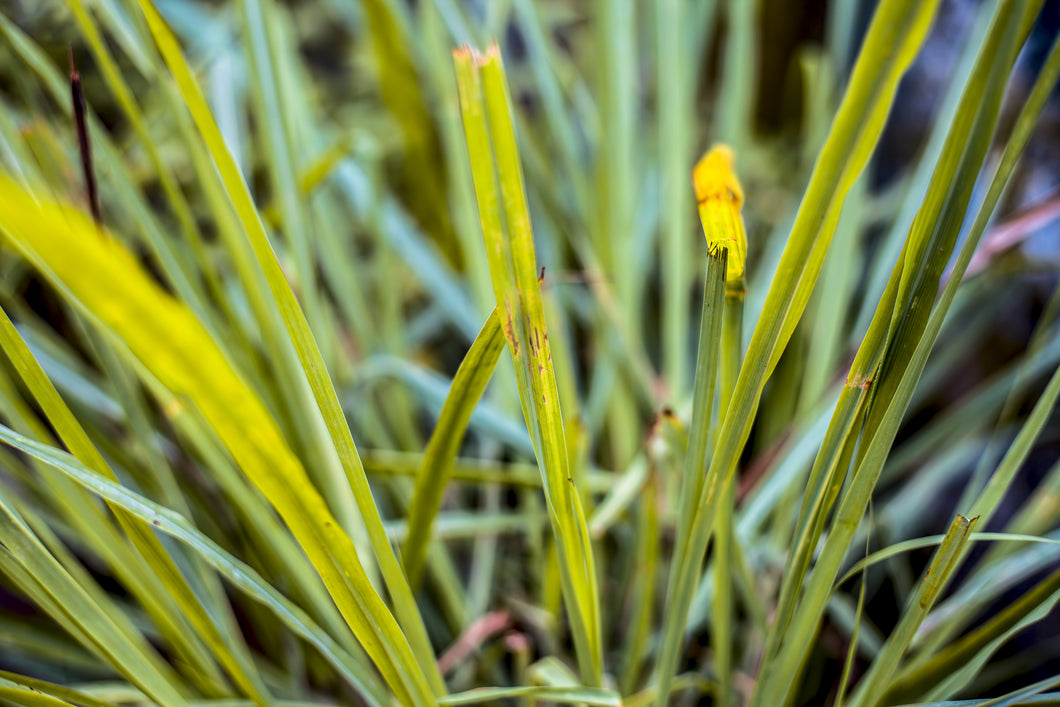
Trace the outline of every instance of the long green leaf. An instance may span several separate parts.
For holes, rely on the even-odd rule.
[[[978,518],[969,519],[959,515],[954,520],[932,559],[917,589],[910,597],[898,623],[890,633],[883,647],[873,661],[868,671],[859,682],[849,704],[855,707],[861,707],[879,704],[886,686],[890,684],[899,662],[911,643],[915,633],[951,578]]]
[[[316,567],[338,607],[392,687],[404,700],[416,704],[432,704],[434,696],[403,632],[371,584],[348,536],[341,530],[261,402],[235,372],[192,313],[161,290],[116,241],[107,238],[77,211],[59,204],[40,201],[3,176],[0,180],[1,227],[8,239],[66,295],[123,342],[137,359],[164,385],[193,402],[226,445],[236,461],[280,513]]]
[[[110,703],[98,700],[80,691],[40,680],[0,670],[0,682],[7,693],[8,698],[17,703],[21,703],[19,697],[25,698],[27,693],[32,693],[39,697],[54,700],[50,703],[44,702],[40,704],[73,704],[82,707],[110,707]],[[33,704],[27,700],[26,704]]]
[[[712,456],[706,484],[689,535],[687,551],[676,557],[668,590],[661,657],[657,668],[660,690],[657,705],[664,707],[668,699],[667,685],[675,672],[677,649],[713,523],[713,509],[719,491],[734,473],[739,456],[747,439],[766,382],[781,355],[807,303],[828,249],[845,195],[864,166],[880,134],[900,78],[919,49],[938,3],[933,1],[888,0],[879,4],[831,131],[816,164],[749,347]]]
[[[162,658],[152,649],[143,635],[137,632],[126,615],[98,603],[78,581],[72,577],[48,551],[15,510],[4,492],[0,496],[0,537],[4,538],[0,561],[0,570],[12,577],[33,598],[51,607],[53,615],[78,627],[81,640],[100,655],[163,707],[181,707],[187,703]]]
[[[759,684],[755,694],[759,704],[776,704],[790,694],[793,680],[806,656],[797,646],[810,640],[815,630],[831,587],[853,538],[903,416],[959,284],[952,278],[947,284],[910,360],[879,427],[867,442],[835,517],[831,531],[803,593],[803,599],[775,661],[763,666],[765,681]],[[982,87],[966,87],[966,98],[976,103],[1000,100],[1005,81],[994,72],[995,62],[1010,67],[1030,8],[1024,4],[1017,13],[1008,4],[998,10],[993,31],[994,40],[982,50],[973,81],[988,81],[989,90],[984,93]],[[962,275],[1023,143],[1019,139],[1011,141],[1001,168],[996,172],[986,199],[954,268],[954,279]],[[962,131],[973,127],[964,121],[950,136],[955,141],[962,140]],[[950,228],[958,228],[961,222],[950,220]],[[936,189],[949,189],[949,184],[938,184]],[[1022,126],[1028,132],[1034,120]]]
[[[888,349],[873,387],[874,400],[866,422],[866,434],[871,435],[878,426],[930,314],[948,258],[953,249],[996,125],[1009,74],[1019,48],[1041,3],[1024,3],[1007,0],[998,5],[991,28],[982,46],[932,177],[930,186],[911,227],[901,259],[901,277],[890,328]]]
[[[878,551],[869,554],[856,563],[837,581],[837,585],[841,585],[868,567],[877,564],[900,554],[923,548],[936,546],[946,537],[942,535],[933,535],[900,542]],[[971,543],[993,541],[1056,544],[1060,544],[1058,540],[1038,536],[1014,533],[972,532],[967,540]]]
[[[1031,622],[1043,618],[1052,608],[1060,597],[1060,572],[1053,572],[1018,599],[970,633],[957,641],[944,652],[927,661],[923,661],[898,675],[882,697],[891,702],[927,693],[938,692],[942,686],[950,695],[963,685],[953,682],[953,677],[959,677],[964,681],[970,678],[1002,641]],[[971,664],[975,669],[961,676],[961,669]]]
[[[564,428],[545,321],[533,239],[511,113],[510,101],[498,48],[494,44],[485,55],[474,55],[469,48],[454,53],[463,118],[481,219],[502,326],[514,362],[523,411],[541,470],[558,555],[563,592],[584,682],[593,687],[602,685],[602,646],[594,559],[581,503],[569,471]]]
[[[231,583],[265,606],[291,630],[311,644],[373,704],[383,704],[382,687],[376,677],[365,664],[360,664],[340,647],[333,638],[299,608],[262,579],[255,570],[233,556],[192,526],[186,518],[94,472],[68,454],[26,438],[0,424],[0,440],[66,474],[74,481],[137,519],[139,523],[171,536],[192,548]]]
[[[408,510],[409,523],[408,536],[403,549],[403,560],[410,584],[415,588],[419,585],[427,549],[431,526],[440,508],[443,493],[452,474],[453,462],[459,449],[472,413],[482,395],[505,345],[496,307],[490,315],[454,377],[450,390],[423,457],[422,465],[418,473],[412,501]]]
[[[622,701],[618,694],[607,690],[588,688],[541,686],[530,686],[526,687],[512,687],[478,688],[462,693],[451,695],[441,700],[440,704],[453,706],[485,703],[494,704],[501,700],[517,697],[546,700],[550,703],[585,705],[596,707],[621,707]]]
[[[663,281],[665,306],[663,312],[664,371],[671,389],[676,393],[685,389],[687,377],[687,328],[690,315],[688,300],[694,269],[690,267],[688,235],[691,200],[686,183],[691,140],[688,129],[691,102],[685,72],[691,73],[685,49],[682,24],[687,13],[685,4],[676,0],[663,0],[656,3],[659,103],[659,134],[662,172],[663,230],[661,247],[667,275]]]
[[[411,656],[419,667],[418,675],[406,674],[404,679],[424,680],[433,695],[445,694],[445,687],[435,662],[429,639],[405,576],[388,542],[347,422],[336,393],[307,322],[274,254],[245,182],[227,149],[194,77],[186,63],[174,36],[149,0],[139,1],[159,49],[180,88],[187,105],[224,181],[228,194],[267,281],[270,293],[276,302],[313,394],[369,535],[376,560],[392,599],[402,632],[411,646]]]
[[[122,576],[175,645],[195,657],[199,651],[198,640],[203,638],[248,695],[262,702],[267,693],[246,655],[246,646],[228,645],[170,556],[155,536],[118,509],[114,509],[116,518],[140,556],[119,555],[113,564],[118,575]],[[5,313],[0,309],[0,343],[64,444],[97,473],[114,481],[116,476],[61,398]],[[104,553],[125,545],[121,540],[104,536],[100,550]],[[81,516],[91,518],[97,507],[91,506],[73,510],[76,524]],[[196,631],[192,634],[169,614],[175,611],[187,618]],[[96,515],[98,532],[109,528],[109,522],[101,515]],[[74,497],[73,502],[89,503],[86,499]],[[207,665],[204,670],[211,671],[213,666]]]

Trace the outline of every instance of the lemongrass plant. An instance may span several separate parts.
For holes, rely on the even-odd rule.
[[[933,35],[940,0],[880,0],[857,47],[860,2],[831,3],[824,46],[800,49],[800,73],[781,76],[802,112],[771,132],[759,118],[769,76],[762,29],[782,12],[757,2],[399,2],[51,0],[0,7],[0,558],[0,702],[30,705],[615,705],[956,704],[1060,703],[1056,646],[1046,632],[1060,594],[1055,405],[1060,389],[1057,273],[1010,254],[968,271],[977,247],[1014,208],[1003,199],[1060,73],[1058,41],[1034,70],[1021,69],[1042,1],[1001,0],[979,4],[920,145],[881,148],[885,125],[907,110],[898,87]],[[1031,331],[998,360],[995,330],[1016,311]],[[1015,296],[1046,280],[1055,290],[1040,310],[1020,311]],[[898,176],[873,182],[885,159]]]

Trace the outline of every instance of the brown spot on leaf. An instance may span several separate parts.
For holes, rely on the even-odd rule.
[[[864,390],[868,390],[874,380],[873,376],[863,377],[860,375],[856,375],[851,379],[847,381],[847,387],[855,388],[860,388]]]
[[[503,324],[503,328],[506,338],[510,344],[513,356],[518,358],[519,348],[519,344],[514,332],[514,324],[510,302],[505,304],[505,318]]]

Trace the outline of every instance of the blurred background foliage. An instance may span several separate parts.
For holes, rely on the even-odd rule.
[[[158,0],[155,4],[179,38],[235,160],[245,176],[336,386],[392,537],[402,539],[414,474],[456,369],[494,303],[470,179],[450,53],[455,46],[499,41],[510,83],[568,439],[598,553],[605,641],[624,691],[647,686],[651,638],[634,630],[635,598],[651,597],[647,614],[661,615],[665,574],[651,594],[638,586],[642,494],[672,419],[688,420],[705,257],[689,176],[697,157],[718,140],[735,148],[750,244],[745,346],[875,3],[712,0],[682,4],[679,24],[660,2],[549,0],[309,0],[286,3]],[[70,45],[91,114],[103,217],[171,292],[186,278],[209,322],[310,469],[326,465],[297,407],[229,249],[201,160],[187,140],[189,124],[135,4],[121,0],[4,0],[0,5],[0,158],[11,171],[31,171],[60,198],[86,203],[65,84]],[[954,305],[884,471],[862,539],[872,550],[944,529],[1030,411],[1060,359],[1056,322],[1060,259],[1060,101],[1051,98]],[[945,0],[922,51],[905,78],[872,161],[845,203],[838,236],[810,305],[767,388],[741,465],[737,501],[759,598],[775,591],[800,497],[790,487],[763,509],[751,503],[782,468],[807,469],[841,381],[877,303],[921,196],[993,3]],[[556,625],[560,598],[538,479],[506,352],[484,402],[475,410],[436,529],[452,562],[436,562],[418,598],[435,651],[450,656],[450,687],[523,683],[533,663],[539,681],[562,683],[538,657],[570,654],[569,636]],[[183,439],[160,404],[119,372],[68,305],[17,257],[3,251],[0,301],[100,448],[140,493],[183,510],[203,532],[285,591],[301,591],[230,504],[233,487],[219,481],[203,449]],[[8,585],[0,625],[0,668],[61,682],[100,680],[114,676]],[[235,617],[276,690],[292,699],[351,699],[349,689],[252,603],[232,596]],[[1040,510],[1023,532],[1056,533],[1060,421],[1053,413],[987,530],[1003,529],[1032,506]],[[1022,632],[997,653],[966,694],[993,694],[1060,673],[1060,618],[1054,610],[1036,629]],[[851,581],[831,604],[797,701],[815,705],[834,695],[850,641],[858,587]],[[872,649],[891,630],[931,548],[894,558],[868,572],[861,639]],[[4,453],[5,478],[78,555],[94,580],[124,603],[127,593],[27,474],[25,459]],[[1060,27],[1060,2],[1047,1],[1012,74],[999,134],[1006,134]],[[1057,564],[1057,551],[1040,549],[1032,568],[978,609],[992,616]],[[682,672],[710,662],[705,596],[693,606]],[[741,676],[753,675],[757,599],[738,608]],[[672,540],[675,484],[663,480],[658,487],[663,558]],[[156,642],[149,622],[129,603],[129,613]],[[10,423],[15,398],[7,396],[0,416]],[[173,469],[169,478],[144,471],[158,463]]]

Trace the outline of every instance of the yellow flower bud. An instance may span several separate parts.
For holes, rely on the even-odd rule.
[[[714,145],[693,168],[693,182],[703,229],[708,245],[712,251],[723,246],[728,250],[727,262],[726,283],[731,286],[743,280],[747,249],[746,233],[740,212],[744,197],[742,188],[733,169],[734,156],[732,151],[727,145]]]

